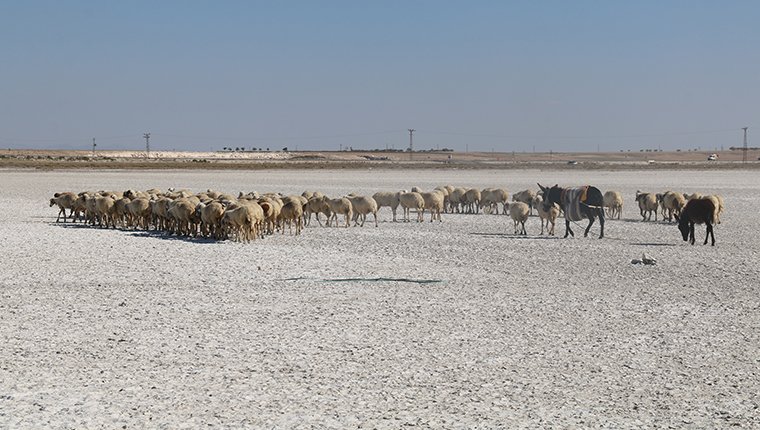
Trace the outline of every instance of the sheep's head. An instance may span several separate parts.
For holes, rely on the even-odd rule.
[[[56,203],[54,198],[51,198],[49,203],[50,207],[54,206]]]

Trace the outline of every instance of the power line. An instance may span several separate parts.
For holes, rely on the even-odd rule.
[[[257,137],[253,136],[249,137],[231,137],[209,136],[197,136],[170,134],[158,133],[152,133],[156,136],[179,138],[186,139],[213,140],[247,141],[258,140],[282,141],[303,140],[310,140],[331,139],[366,136],[378,135],[403,132],[401,130],[389,130],[385,131],[347,134],[326,135],[316,136],[281,136]]]
[[[420,130],[429,134],[436,134],[453,135],[467,137],[481,137],[511,139],[606,139],[638,138],[649,137],[660,137],[690,135],[711,134],[735,132],[736,128],[730,129],[699,131],[675,132],[643,134],[621,135],[587,135],[583,136],[577,135],[520,135],[498,134],[492,134],[470,133],[444,131]]]

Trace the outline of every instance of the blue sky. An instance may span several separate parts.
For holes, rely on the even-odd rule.
[[[312,149],[407,147],[409,128],[415,128],[415,147],[508,151],[573,151],[714,148],[741,145],[742,126],[760,127],[758,100],[760,93],[760,2],[652,1],[487,1],[465,2],[425,1],[159,1],[40,1],[0,2],[0,147],[88,149],[94,136],[100,149],[141,149],[143,132],[152,132],[152,149],[207,150],[231,146]]]

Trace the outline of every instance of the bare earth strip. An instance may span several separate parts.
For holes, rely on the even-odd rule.
[[[559,171],[344,169],[340,170],[178,171],[60,171],[0,170],[2,264],[0,271],[0,418],[1,428],[198,428],[202,426],[289,428],[426,428],[711,428],[760,426],[760,290],[759,277],[760,184],[755,170]],[[314,223],[299,237],[278,234],[250,244],[183,239],[138,231],[104,230],[54,222],[57,210],[46,205],[53,192],[160,187],[294,193],[315,189],[333,195],[447,185],[533,189],[537,181],[620,190],[626,198],[623,220],[607,221],[606,239],[587,238],[561,239],[540,237],[537,217],[528,220],[528,238],[513,237],[511,222],[503,215],[444,215],[443,223],[391,223],[388,209],[381,210],[379,228],[320,228]],[[700,245],[705,231],[697,227],[697,246],[686,245],[674,224],[641,221],[632,198],[637,189],[660,192],[667,189],[723,194],[727,207],[713,247]],[[631,265],[644,251],[657,258],[657,266]],[[442,281],[424,284],[360,279],[399,278]],[[580,237],[585,222],[573,228]]]

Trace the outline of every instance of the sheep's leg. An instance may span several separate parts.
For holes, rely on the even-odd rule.
[[[714,232],[713,227],[711,223],[707,222],[707,232],[711,237],[712,241],[711,246],[714,246],[715,244]]]
[[[375,226],[378,227],[377,214],[377,212],[373,212],[374,220],[375,222]]]
[[[522,233],[523,235],[527,235],[527,232],[525,226],[525,221],[521,221],[522,229]]]

